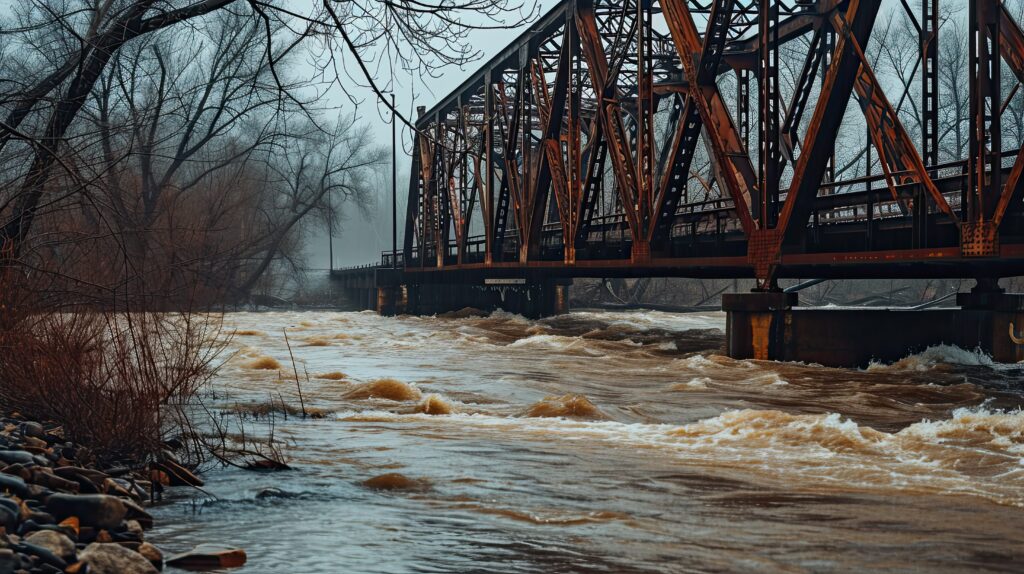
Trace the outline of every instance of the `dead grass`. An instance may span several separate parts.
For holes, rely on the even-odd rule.
[[[335,372],[330,372],[314,375],[314,378],[338,381],[347,379],[348,375],[342,372],[338,371],[333,371]]]

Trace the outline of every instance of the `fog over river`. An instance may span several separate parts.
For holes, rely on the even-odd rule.
[[[724,356],[724,313],[578,312],[538,321],[499,312],[485,317],[380,317],[372,313],[310,312],[236,313],[226,316],[236,351],[212,384],[216,406],[267,402],[270,395],[299,406],[283,331],[287,329],[303,382],[304,403],[328,414],[316,420],[276,416],[274,434],[286,442],[291,472],[263,473],[217,468],[206,473],[208,494],[179,488],[155,511],[158,527],[150,538],[170,552],[208,541],[240,546],[250,554],[244,572],[638,572],[1023,571],[1024,556],[1024,367],[994,364],[984,356],[958,348],[937,347],[892,364],[854,370],[800,364],[733,360]]]

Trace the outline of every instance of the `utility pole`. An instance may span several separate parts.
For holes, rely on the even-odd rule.
[[[328,226],[329,248],[329,265],[328,267],[329,271],[333,270],[333,209],[331,199],[331,193],[327,192],[328,214]]]

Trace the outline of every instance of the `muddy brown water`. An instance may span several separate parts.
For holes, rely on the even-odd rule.
[[[724,356],[724,314],[578,312],[538,322],[499,312],[485,317],[380,317],[370,313],[234,313],[227,317],[236,351],[212,385],[219,406],[265,402],[272,396],[298,406],[283,329],[299,361],[306,404],[329,413],[323,420],[275,417],[274,435],[287,442],[292,472],[263,474],[221,468],[207,471],[207,494],[177,489],[156,511],[159,526],[150,538],[171,552],[203,541],[243,546],[250,556],[246,572],[840,572],[854,571],[929,572],[1024,571],[1024,367],[994,364],[982,354],[940,346],[892,364],[854,370],[799,364],[732,360]],[[250,423],[249,432],[263,432],[262,423]],[[269,486],[281,490],[257,498]]]

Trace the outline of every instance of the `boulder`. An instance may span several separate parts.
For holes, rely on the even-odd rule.
[[[92,543],[81,552],[79,559],[81,563],[87,565],[89,574],[156,574],[158,571],[152,563],[140,554],[116,544],[110,544]]]
[[[48,443],[44,440],[34,437],[28,436],[23,439],[23,444],[26,449],[30,447],[34,449],[39,449],[34,452],[37,454],[47,451],[48,447]]]
[[[19,512],[16,510],[12,510],[6,506],[0,504],[0,528],[4,529],[8,532],[13,532],[16,530],[19,519]]]
[[[10,465],[11,464],[30,464],[34,462],[34,456],[32,453],[22,450],[0,450],[0,462]]]
[[[17,555],[12,550],[4,548],[6,549],[0,549],[0,574],[13,574],[16,570],[20,569],[20,561]]]
[[[74,561],[76,552],[76,548],[74,542],[69,538],[63,534],[50,530],[40,530],[26,536],[23,540],[29,544],[47,549],[55,555],[68,562]]]
[[[137,499],[137,495],[117,482],[113,479],[109,478],[103,481],[101,488],[104,494],[109,494],[125,498]]]
[[[41,563],[50,565],[62,571],[67,567],[66,561],[61,558],[56,554],[47,548],[23,541],[21,543],[13,545],[13,548],[21,554],[34,556]]]
[[[113,496],[96,494],[82,495],[60,494],[54,494],[49,497],[46,505],[47,511],[61,521],[72,516],[77,517],[82,525],[93,526],[97,528],[110,529],[118,527],[128,511],[124,502]]]
[[[31,478],[32,475],[31,470],[20,464],[13,464],[5,467],[2,471],[3,473],[17,476],[27,481]]]
[[[40,525],[52,525],[57,523],[57,519],[48,513],[40,511],[33,511],[28,515],[28,520],[31,520]]]
[[[28,437],[32,437],[41,439],[45,437],[45,431],[43,426],[37,422],[28,421],[20,423],[20,426],[22,434]]]
[[[20,497],[25,497],[29,491],[24,480],[20,477],[4,473],[0,473],[0,491],[8,491]]]
[[[145,558],[158,569],[162,569],[164,561],[162,552],[155,546],[147,542],[142,542],[136,551]]]
[[[78,493],[80,488],[79,483],[66,479],[49,472],[49,469],[35,468],[32,472],[31,482],[54,490],[74,493]]]
[[[138,504],[130,500],[122,500],[122,504],[126,509],[126,513],[125,517],[130,520],[135,520],[145,529],[149,529],[153,527],[154,521],[152,516]]]
[[[173,556],[166,560],[166,564],[172,567],[195,570],[226,568],[240,567],[246,563],[247,557],[245,551],[241,549],[210,544],[200,544],[190,551]]]
[[[170,459],[166,459],[160,463],[156,463],[152,466],[157,470],[160,470],[167,474],[171,486],[193,486],[200,487],[205,484],[200,478],[184,467]]]

